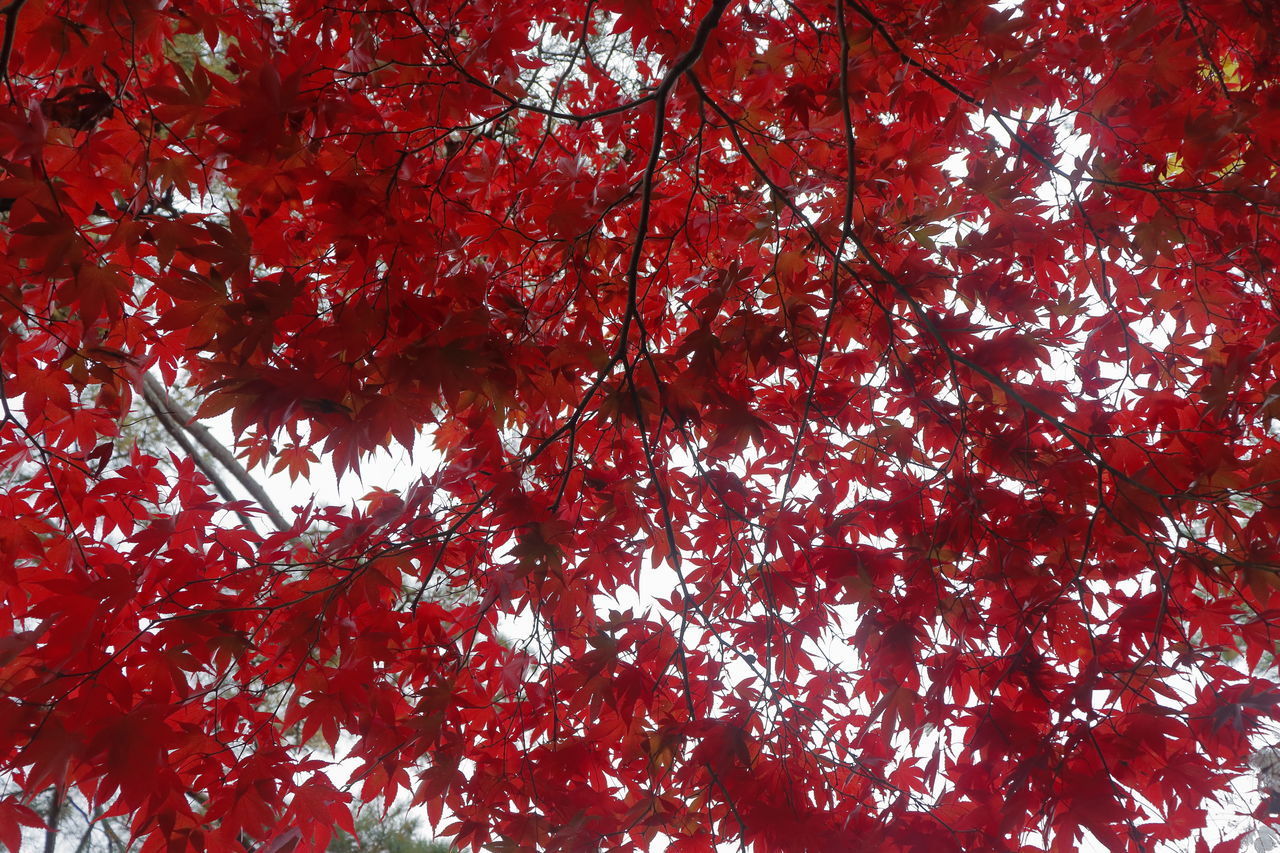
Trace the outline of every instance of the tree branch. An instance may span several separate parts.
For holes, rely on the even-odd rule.
[[[238,459],[201,424],[195,422],[194,416],[173,400],[164,387],[151,375],[142,373],[142,390],[149,404],[161,417],[163,423],[166,417],[184,430],[193,438],[236,479],[262,508],[277,530],[285,531],[291,528],[260,484],[248,474]],[[193,454],[193,458],[218,489],[226,496],[225,484],[219,488],[219,481],[210,475],[209,469]]]
[[[224,500],[230,503],[236,501],[236,496],[216,469],[207,462],[184,432],[183,424],[176,419],[167,404],[173,401],[156,397],[145,384],[143,390],[144,397],[165,430],[207,478]],[[238,508],[235,513],[242,523],[251,530],[255,528],[252,517]]]
[[[0,9],[0,14],[5,18],[3,41],[0,45],[0,74],[12,94],[13,90],[8,66],[13,50],[18,15],[27,0],[13,0],[8,4]]]
[[[60,822],[62,802],[61,792],[58,788],[54,787],[46,821],[47,825],[44,838],[43,853],[54,853],[57,841],[58,826]]]

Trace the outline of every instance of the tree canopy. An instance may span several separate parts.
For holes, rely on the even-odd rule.
[[[1271,676],[1280,618],[1280,338],[1280,11],[1265,0],[429,0],[10,0],[0,14],[0,722],[0,841],[16,849],[41,791],[75,792],[105,815],[124,815],[143,850],[319,850],[351,822],[354,801],[412,802],[439,836],[462,848],[506,850],[1042,850],[1155,850],[1177,840],[1237,849],[1205,829],[1217,804],[1274,822],[1275,803],[1228,799],[1252,752],[1275,739],[1280,690]],[[345,476],[348,500],[277,509],[253,479],[274,472],[301,481],[328,469]],[[122,421],[154,416],[174,435],[174,446],[116,452]],[[400,489],[378,479],[376,460],[395,444],[414,450],[421,475]]]

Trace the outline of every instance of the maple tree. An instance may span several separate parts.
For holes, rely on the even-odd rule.
[[[462,848],[707,850],[728,842],[762,850],[1073,850],[1085,841],[1136,851],[1203,836],[1209,809],[1273,732],[1280,691],[1271,678],[1280,594],[1280,330],[1274,271],[1280,260],[1280,12],[1259,0],[1023,2],[820,0],[247,2],[243,0],[12,0],[1,8],[0,199],[0,631],[0,755],[11,784],[0,804],[0,840],[15,849],[40,791],[77,792],[105,815],[125,815],[143,850],[323,849],[359,800],[411,799],[439,834]],[[356,472],[393,443],[417,448],[423,476],[406,489],[375,488],[353,504],[275,510],[261,489],[240,500],[195,451],[217,454],[205,424],[229,423],[228,471]],[[143,404],[174,434],[174,452],[113,453],[121,421]],[[165,390],[190,386],[199,409],[184,413]],[[329,769],[337,753],[354,769],[346,783]],[[1270,799],[1252,817],[1274,822]]]

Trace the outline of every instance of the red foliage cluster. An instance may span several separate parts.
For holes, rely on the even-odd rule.
[[[642,849],[657,838],[684,852],[739,841],[758,850],[1072,850],[1088,835],[1115,850],[1199,837],[1208,809],[1266,735],[1280,692],[1266,677],[1280,618],[1280,305],[1280,22],[1262,1],[864,0],[352,0],[14,0],[0,9],[5,98],[0,108],[0,757],[17,792],[0,801],[0,841],[38,822],[26,797],[55,785],[130,819],[147,850],[321,849],[353,801],[411,796],[458,846],[551,850]],[[300,509],[290,528],[265,533],[237,520],[187,454],[117,456],[112,443],[148,376],[198,389],[201,419],[228,413],[244,461],[304,477],[320,463],[352,472],[378,450],[430,435],[422,480],[402,493],[379,490],[348,509]],[[354,784],[338,787],[318,737],[352,760]]]

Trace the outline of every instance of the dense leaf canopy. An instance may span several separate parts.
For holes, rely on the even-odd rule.
[[[1197,839],[1253,750],[1272,738],[1280,691],[1268,676],[1280,624],[1280,305],[1280,12],[1264,0],[559,0],[287,0],[14,0],[1,8],[0,199],[0,759],[8,772],[0,839],[15,846],[33,795],[54,786],[124,816],[147,850],[321,849],[358,800],[411,800],[457,846],[577,851],[600,849],[921,850],[1156,849],[1163,840]],[[334,467],[354,494],[279,514],[212,481],[206,448],[220,434],[245,467],[302,479]],[[154,413],[180,438],[172,453],[116,452],[122,421]],[[381,489],[375,462],[393,443],[415,448],[420,479]],[[166,386],[195,393],[194,419],[166,408]],[[1263,798],[1229,807],[1272,819]]]

